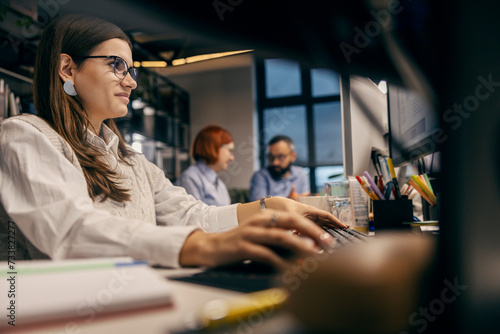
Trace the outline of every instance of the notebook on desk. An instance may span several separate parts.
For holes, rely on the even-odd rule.
[[[82,323],[87,323],[104,314],[161,306],[170,306],[172,302],[172,293],[171,286],[151,268],[147,263],[134,261],[130,258],[107,258],[103,259],[90,259],[59,261],[43,260],[8,262],[1,262],[2,266],[0,273],[0,290],[4,292],[0,297],[0,304],[11,308],[7,310],[8,317],[0,322],[0,331],[31,325],[57,321],[70,321],[75,324]]]

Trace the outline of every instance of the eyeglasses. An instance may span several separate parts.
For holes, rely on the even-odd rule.
[[[88,57],[84,57],[84,59],[89,58],[95,58],[114,59],[113,68],[114,66],[114,73],[116,77],[122,80],[127,76],[128,72],[132,78],[137,82],[138,76],[138,71],[137,69],[133,67],[129,67],[125,60],[118,56],[86,56]]]
[[[221,146],[221,148],[225,148],[231,151],[235,150],[234,149],[234,144],[232,143],[230,144],[221,144],[220,148]]]
[[[291,151],[286,154],[279,154],[277,155],[267,154],[267,157],[268,161],[272,162],[273,161],[276,159],[280,160],[278,161],[283,161],[286,157],[292,153],[292,151]]]

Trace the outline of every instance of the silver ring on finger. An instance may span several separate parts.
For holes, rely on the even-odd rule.
[[[271,228],[272,227],[276,227],[277,226],[277,222],[278,214],[276,213],[275,212],[271,218],[270,223]]]

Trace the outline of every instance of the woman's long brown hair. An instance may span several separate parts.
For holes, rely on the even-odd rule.
[[[129,200],[130,196],[127,189],[121,188],[118,183],[119,177],[102,159],[103,154],[87,143],[87,129],[90,125],[89,118],[78,97],[72,97],[63,92],[63,84],[59,75],[60,53],[70,54],[77,66],[81,65],[81,59],[89,55],[93,49],[101,43],[114,38],[123,39],[132,47],[130,40],[122,30],[112,23],[97,18],[80,15],[66,15],[55,20],[46,27],[41,37],[37,50],[35,68],[33,97],[37,115],[44,119],[52,126],[54,130],[66,140],[74,151],[83,171],[87,183],[88,193],[92,199],[104,201],[109,198],[121,202]],[[127,162],[126,157],[130,155],[114,121],[111,119],[104,121],[119,138],[119,147],[118,151],[120,159]]]

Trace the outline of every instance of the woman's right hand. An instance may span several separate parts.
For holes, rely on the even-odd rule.
[[[333,246],[334,240],[331,236],[313,222],[299,214],[272,210],[266,210],[253,216],[232,230],[227,232],[212,234],[198,230],[192,233],[186,240],[181,251],[179,261],[182,266],[202,266],[215,267],[234,263],[246,260],[251,260],[272,266],[280,270],[284,270],[290,266],[292,259],[313,255],[322,249],[327,249]],[[290,233],[291,229],[299,232],[300,236]]]

